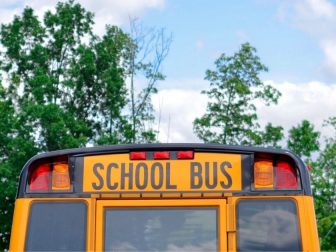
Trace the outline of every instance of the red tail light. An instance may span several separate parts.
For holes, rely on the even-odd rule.
[[[40,191],[44,190],[45,191],[49,190],[50,184],[50,172],[51,172],[50,168],[50,164],[43,164],[38,167],[38,168],[34,170],[30,178],[29,183],[29,189],[32,191]]]
[[[170,159],[170,152],[168,151],[164,151],[160,152],[154,152],[154,159]]]
[[[194,154],[193,151],[178,151],[177,154],[177,159],[192,159],[194,158]]]
[[[298,185],[297,177],[297,173],[296,169],[286,162],[279,162],[277,163],[276,172],[276,188],[279,189],[297,189]]]
[[[146,152],[130,152],[130,160],[146,160]]]

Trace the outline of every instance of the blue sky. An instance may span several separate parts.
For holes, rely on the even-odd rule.
[[[323,59],[321,50],[318,46],[318,42],[310,35],[302,31],[289,22],[278,17],[281,3],[277,1],[206,1],[202,0],[186,1],[168,0],[163,9],[147,12],[142,19],[146,25],[164,27],[173,34],[174,40],[164,68],[165,72],[169,78],[182,78],[187,76],[204,77],[205,69],[212,67],[215,59],[223,52],[231,54],[238,49],[240,44],[244,42],[250,42],[258,51],[263,63],[269,67],[269,72],[262,77],[278,81],[291,81],[302,82],[323,79],[319,71],[319,67]]]
[[[172,33],[173,39],[168,56],[163,65],[163,72],[168,78],[158,84],[159,91],[152,99],[157,118],[155,126],[160,131],[159,140],[163,142],[199,142],[192,129],[192,121],[206,111],[207,97],[200,94],[201,90],[207,89],[209,84],[204,78],[206,69],[213,69],[215,60],[222,53],[233,54],[243,42],[248,42],[257,49],[257,54],[270,71],[261,75],[262,80],[280,90],[282,95],[277,105],[268,107],[256,101],[260,125],[264,125],[268,122],[283,126],[286,130],[298,124],[304,119],[310,120],[322,133],[322,137],[329,136],[334,133],[323,127],[323,121],[332,116],[336,116],[336,0],[172,0],[77,0],[86,8],[95,14],[94,32],[103,36],[105,24],[120,25],[124,30],[129,30],[129,18],[137,18],[147,27],[165,28],[168,33]],[[15,14],[20,14],[26,4],[32,7],[41,18],[46,10],[53,9],[58,0],[43,1],[39,0],[0,0],[0,23],[10,22]],[[143,85],[144,79],[139,77],[136,84]]]

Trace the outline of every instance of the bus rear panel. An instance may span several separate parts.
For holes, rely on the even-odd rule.
[[[264,251],[318,251],[319,247],[313,201],[307,169],[300,159],[290,152],[276,149],[197,144],[157,144],[153,145],[122,145],[57,151],[38,155],[28,161],[21,173],[13,220],[10,247],[10,251]]]

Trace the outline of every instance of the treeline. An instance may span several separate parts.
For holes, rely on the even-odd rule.
[[[238,52],[231,56],[223,54],[215,61],[215,70],[207,70],[205,79],[209,81],[210,85],[209,89],[201,92],[208,96],[209,100],[205,114],[194,120],[194,131],[202,141],[212,143],[250,145],[279,148],[289,148],[303,159],[311,171],[311,175],[315,205],[321,249],[335,251],[336,247],[336,116],[325,120],[324,127],[329,127],[334,134],[320,142],[320,132],[316,130],[311,122],[305,120],[292,127],[285,135],[283,127],[273,125],[269,123],[262,129],[259,124],[255,101],[265,102],[265,106],[276,104],[281,95],[279,91],[270,86],[263,83],[260,79],[260,73],[267,71],[267,67],[262,64],[254,48],[247,43],[241,46]]]
[[[156,141],[156,133],[153,129],[154,113],[151,101],[151,95],[157,92],[156,84],[165,78],[161,71],[161,65],[167,55],[171,41],[171,35],[166,33],[164,29],[155,29],[143,27],[137,20],[130,20],[130,29],[128,33],[116,26],[107,25],[104,35],[100,36],[93,33],[94,16],[80,5],[72,1],[58,3],[54,12],[48,10],[41,21],[32,8],[26,7],[21,15],[15,16],[12,22],[1,25],[0,34],[1,51],[0,62],[1,85],[0,90],[0,140],[0,250],[7,248],[9,240],[13,207],[20,170],[28,159],[38,153],[60,149],[82,147],[89,145],[131,143],[146,143]],[[144,80],[141,86],[135,84],[135,77]]]
[[[27,7],[20,16],[15,16],[11,23],[2,25],[0,31],[0,41],[1,45],[0,64],[1,83],[0,90],[0,202],[0,250],[8,249],[13,207],[19,174],[22,167],[29,158],[40,152],[91,145],[156,142],[158,133],[154,128],[154,112],[150,97],[157,92],[157,82],[166,79],[161,70],[161,65],[168,53],[172,37],[163,30],[143,27],[137,20],[130,20],[130,31],[126,32],[115,26],[107,26],[104,35],[99,36],[93,32],[94,16],[80,5],[71,1],[67,2],[58,3],[54,12],[47,11],[41,21],[32,9]],[[312,168],[313,187],[322,248],[336,250],[336,229],[332,228],[336,220],[335,207],[336,153],[336,117],[326,119],[326,127],[332,127],[335,136],[327,139],[320,145],[319,140],[320,134],[308,120],[301,121],[289,131],[286,138],[283,127],[268,123],[263,130],[258,123],[258,117],[255,103],[258,99],[267,105],[276,104],[281,95],[279,91],[263,83],[259,76],[268,68],[262,64],[253,47],[249,44],[243,44],[237,53],[231,56],[223,54],[215,61],[215,70],[206,70],[206,77],[211,87],[203,92],[209,99],[206,113],[194,120],[194,132],[203,142],[281,147],[287,147],[302,157]],[[136,81],[141,76],[144,81],[140,87]],[[311,159],[313,153],[318,158]]]

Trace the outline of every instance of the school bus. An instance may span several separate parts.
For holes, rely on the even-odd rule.
[[[199,144],[152,144],[148,145],[122,145],[65,150],[51,152],[38,155],[28,161],[21,173],[13,220],[10,245],[10,251],[319,251],[319,246],[312,194],[307,168],[297,156],[289,151],[276,149]]]

